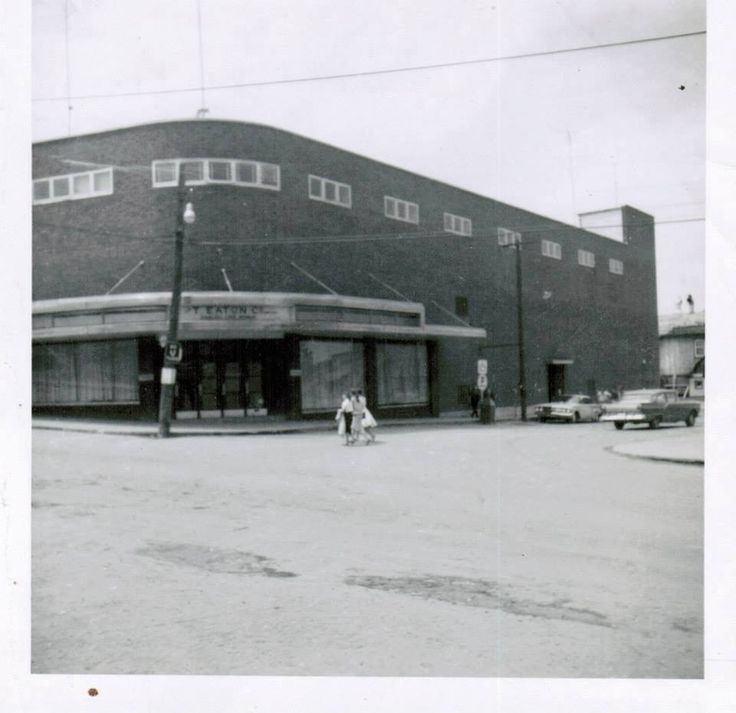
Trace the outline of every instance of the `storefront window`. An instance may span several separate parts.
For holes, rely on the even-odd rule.
[[[33,346],[33,405],[60,405],[106,403],[125,403],[138,402],[138,362],[137,345],[134,340],[116,340],[107,342],[85,342],[69,344],[39,344]]]
[[[363,346],[361,342],[351,341],[305,340],[300,345],[301,388],[302,412],[330,410],[339,406],[341,394],[353,388],[363,388],[364,376]]]
[[[428,374],[427,349],[425,343],[378,343],[377,350],[378,402],[380,406],[412,404],[425,404],[429,402],[428,387]]]

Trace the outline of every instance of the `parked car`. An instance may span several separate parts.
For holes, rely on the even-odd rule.
[[[677,391],[670,389],[642,389],[644,390],[625,391],[618,402],[605,405],[601,421],[612,421],[617,430],[621,430],[626,423],[646,423],[651,428],[655,428],[662,423],[669,423],[683,421],[689,427],[693,426],[700,411],[700,403],[696,401],[679,397]]]
[[[535,414],[538,421],[543,422],[554,420],[562,420],[571,422],[590,421],[597,421],[602,413],[602,406],[594,402],[592,398],[586,395],[576,394],[562,394],[550,403],[542,404],[535,407]]]

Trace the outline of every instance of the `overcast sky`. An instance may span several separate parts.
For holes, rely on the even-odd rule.
[[[573,52],[404,72],[251,87],[205,90],[204,101],[209,117],[253,121],[286,129],[574,224],[579,213],[630,204],[656,217],[659,313],[675,312],[677,300],[692,293],[698,310],[704,304],[704,229],[705,173],[705,35],[700,35]],[[701,32],[705,29],[705,0],[399,0],[295,2],[288,0],[159,0],[33,0],[33,97],[34,141],[159,120],[193,118],[202,104],[200,77],[207,87],[452,63]],[[125,97],[80,97],[128,93]]]

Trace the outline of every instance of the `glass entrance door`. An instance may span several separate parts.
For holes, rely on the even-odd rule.
[[[219,391],[217,362],[215,361],[214,356],[201,355],[205,357],[200,362],[200,380],[199,385],[201,409],[200,410],[200,417],[214,417],[221,416],[219,400]]]
[[[244,362],[244,374],[247,415],[268,415],[268,405],[266,402],[263,385],[263,365],[261,359],[255,359],[251,357]]]
[[[233,360],[221,361],[222,378],[221,383],[222,408],[223,416],[244,416],[242,392],[243,388],[241,362]]]
[[[184,356],[178,377],[176,408],[177,418],[209,418],[263,416],[284,413],[286,406],[286,363],[281,345],[275,341],[233,341],[202,341],[185,343]]]

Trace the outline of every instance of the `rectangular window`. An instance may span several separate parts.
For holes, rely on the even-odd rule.
[[[33,181],[33,201],[38,202],[47,200],[51,197],[49,180],[46,179],[42,180]]]
[[[419,208],[417,204],[388,196],[384,196],[384,213],[386,217],[406,222],[418,224],[419,220]]]
[[[385,342],[376,344],[378,400],[379,406],[427,404],[429,399],[427,348],[425,343],[393,343]]]
[[[32,362],[33,374],[33,405],[116,403],[137,403],[139,399],[138,382],[138,359],[137,344],[135,340],[104,341],[34,345]]]
[[[182,161],[180,165],[180,170],[183,172],[186,183],[199,183],[203,182],[205,178],[204,171],[204,162],[200,160],[195,160],[191,161]]]
[[[498,226],[498,245],[503,246],[512,245],[521,243],[521,233],[513,231]]]
[[[209,161],[209,180],[217,182],[228,182],[232,181],[232,167],[230,161]]]
[[[313,176],[309,176],[309,194],[310,198],[321,199],[322,197],[322,182],[320,178]]]
[[[253,184],[257,183],[257,165],[249,162],[236,162],[236,181],[240,183]]]
[[[351,187],[347,184],[340,183],[332,180],[316,176],[309,175],[309,194],[312,199],[346,207],[351,207]]]
[[[705,356],[705,339],[694,339],[694,355],[696,359],[700,358]]]
[[[77,199],[84,199],[104,195],[109,195],[113,193],[113,171],[111,167],[107,169],[62,175],[34,181],[34,203],[46,203]]]
[[[547,240],[541,240],[541,247],[542,255],[554,259],[561,260],[561,245],[555,242]]]
[[[97,194],[104,193],[108,194],[112,192],[112,171],[109,170],[95,172],[93,175],[93,192]]]
[[[75,196],[81,196],[91,194],[91,178],[89,174],[81,174],[73,176],[73,192]]]
[[[154,174],[154,185],[176,185],[178,180],[177,163],[172,161],[162,161],[160,162],[154,162],[153,168]]]
[[[596,267],[595,266],[595,257],[594,253],[585,250],[579,249],[578,252],[578,264],[584,266],[592,268]]]
[[[309,412],[336,410],[341,402],[341,395],[353,388],[363,388],[364,380],[364,369],[363,346],[361,342],[349,340],[314,340],[300,341],[301,395],[302,411]]]
[[[65,176],[63,177],[54,179],[52,182],[53,190],[53,194],[55,198],[61,198],[69,196],[70,192],[69,178]]]
[[[624,265],[622,261],[615,259],[611,258],[609,261],[609,271],[614,274],[623,275],[624,273]]]
[[[261,172],[261,178],[260,182],[262,185],[276,188],[280,188],[280,174],[279,167],[276,165],[264,163],[260,164]]]
[[[446,232],[464,236],[472,236],[472,223],[470,219],[445,212],[444,215],[444,228]]]

